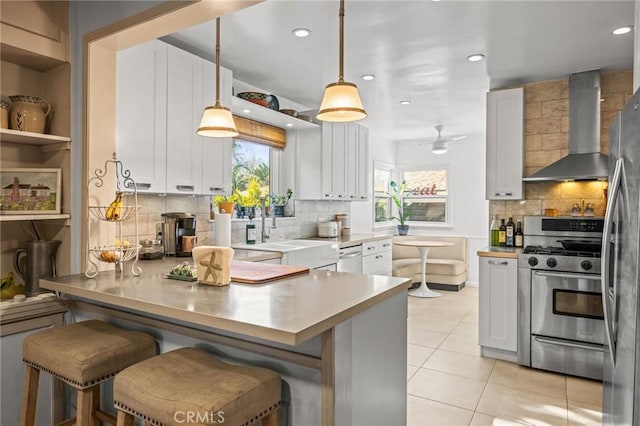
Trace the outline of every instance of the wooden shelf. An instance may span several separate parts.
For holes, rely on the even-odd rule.
[[[234,96],[232,102],[232,108],[233,114],[242,117],[264,123],[287,130],[292,130],[318,128],[318,124],[299,119],[259,105]],[[250,113],[243,112],[248,109]]]
[[[0,140],[3,142],[34,145],[40,145],[38,146],[64,143],[69,143],[72,139],[68,137],[54,135],[37,133],[6,129],[0,129]]]
[[[12,214],[9,215],[5,214],[0,214],[0,222],[17,221],[45,220],[61,220],[70,219],[71,215],[69,214],[24,214],[26,215]]]

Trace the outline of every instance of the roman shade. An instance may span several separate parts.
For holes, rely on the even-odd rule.
[[[234,114],[234,119],[239,135],[235,138],[239,139],[262,144],[279,149],[284,149],[286,145],[286,131],[281,128],[235,115]]]

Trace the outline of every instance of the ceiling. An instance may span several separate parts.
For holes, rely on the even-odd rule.
[[[565,78],[571,73],[599,68],[605,70],[630,69],[633,62],[633,32],[620,36],[611,35],[611,30],[624,25],[633,25],[634,1],[406,1],[402,0],[374,1],[349,0],[345,6],[345,80],[357,83],[368,117],[361,123],[371,129],[372,141],[434,140],[437,135],[434,125],[444,125],[443,136],[462,134],[469,136],[464,141],[483,140],[485,131],[485,94],[487,90],[526,82]],[[235,78],[314,109],[319,107],[325,85],[338,79],[338,1],[269,0],[222,18],[221,64],[233,70]],[[172,34],[168,40],[210,59],[214,59],[215,25],[212,21]],[[309,28],[312,32],[308,38],[293,38],[291,30],[298,27]],[[480,52],[487,57],[481,62],[468,62],[466,56]],[[376,74],[375,81],[363,81],[360,76],[366,73]],[[412,100],[411,105],[399,105],[399,100]]]

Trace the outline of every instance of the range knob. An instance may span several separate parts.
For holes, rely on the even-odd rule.
[[[536,266],[538,263],[538,259],[535,257],[530,257],[528,260],[528,264],[531,266]]]
[[[553,267],[557,266],[557,262],[556,259],[552,258],[548,258],[546,263],[548,267],[554,268]]]
[[[591,269],[592,269],[593,265],[591,261],[585,260],[581,262],[581,265],[582,269],[587,270],[587,271]]]

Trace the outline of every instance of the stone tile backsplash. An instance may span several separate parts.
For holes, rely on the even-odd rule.
[[[162,213],[169,212],[186,212],[196,214],[196,228],[198,244],[213,244],[215,226],[215,222],[209,222],[210,196],[186,196],[172,195],[162,196],[142,194],[137,196],[140,207],[138,218],[138,239],[154,239],[156,235],[156,223],[163,223]],[[301,201],[295,200],[294,205],[295,217],[276,218],[276,228],[269,229],[270,239],[277,240],[316,237],[317,233],[317,222],[333,220],[336,213],[345,213],[350,214],[350,202],[334,201]],[[233,219],[232,224],[232,244],[244,243],[247,219]],[[131,242],[135,241],[135,221],[123,222],[123,237]],[[261,230],[261,222],[259,217],[254,219],[260,236]],[[266,218],[266,226],[270,228],[272,222],[271,218]],[[133,199],[126,199],[128,205],[133,203]]]

